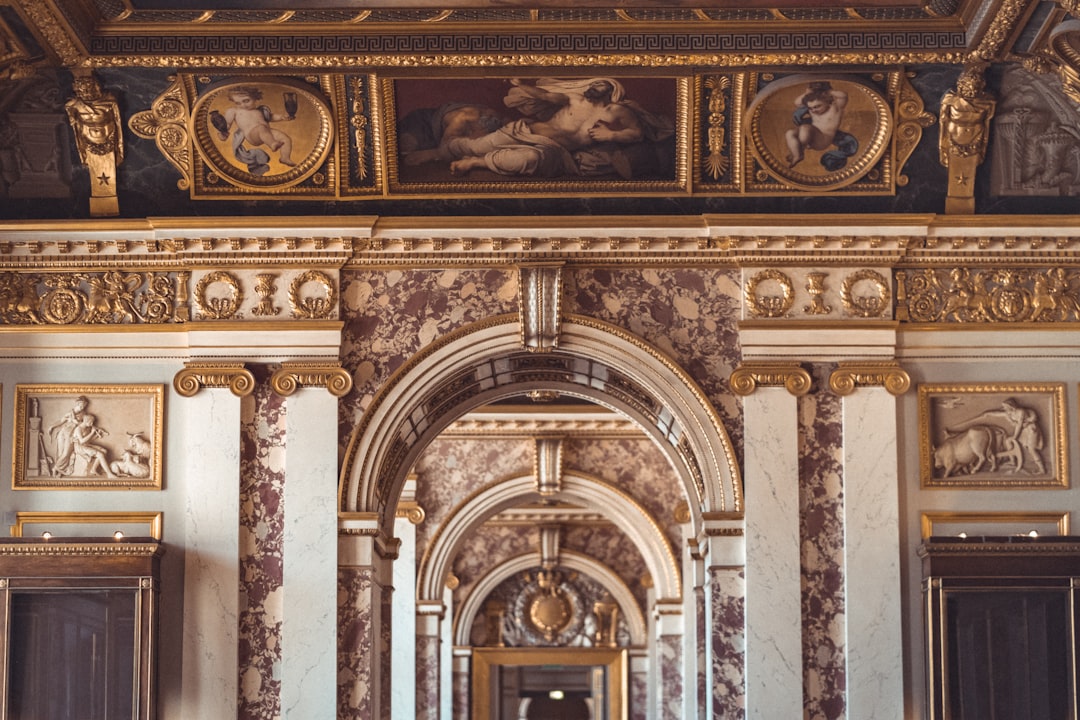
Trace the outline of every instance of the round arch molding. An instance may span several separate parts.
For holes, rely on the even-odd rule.
[[[531,353],[523,348],[518,314],[509,314],[486,319],[450,333],[413,356],[380,389],[351,437],[344,457],[339,492],[339,510],[373,518],[386,535],[391,535],[396,502],[410,468],[427,445],[452,422],[473,409],[499,399],[537,389],[551,389],[590,400],[630,417],[655,441],[681,479],[688,497],[695,531],[702,530],[702,513],[743,511],[738,469],[730,441],[715,411],[694,381],[661,351],[619,327],[592,318],[570,315],[563,317],[557,350]]]

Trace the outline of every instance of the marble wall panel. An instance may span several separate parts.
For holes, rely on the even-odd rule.
[[[417,720],[426,719],[437,720],[440,703],[439,692],[440,683],[439,679],[440,667],[439,658],[440,640],[438,636],[433,636],[417,634],[415,638],[416,650],[416,716]],[[398,642],[409,642],[409,638],[398,638]]]
[[[593,526],[575,525],[567,526],[563,534],[561,545],[563,549],[576,551],[590,556],[611,569],[626,583],[644,614],[648,615],[647,598],[647,589],[643,583],[648,573],[643,556],[627,535],[614,526]]]
[[[485,525],[479,528],[467,538],[452,564],[453,572],[460,582],[454,593],[454,603],[456,608],[468,597],[476,583],[489,573],[491,569],[510,559],[530,552],[536,554],[536,565],[540,564],[539,543],[539,529],[534,526]]]
[[[517,275],[510,269],[476,269],[400,270],[343,270],[341,277],[341,311],[345,321],[342,339],[342,364],[353,375],[354,387],[340,404],[340,443],[344,446],[363,411],[393,372],[421,349],[439,337],[465,325],[491,316],[517,311]]]
[[[268,382],[270,371],[262,366],[252,366],[257,382],[254,393],[242,403],[240,503],[240,603],[238,647],[239,696],[237,717],[241,720],[273,720],[281,715],[281,688],[280,684],[284,521],[282,502],[285,468],[285,399],[273,393]]]
[[[652,440],[643,436],[639,439],[629,438],[607,439],[568,439],[563,446],[564,469],[577,469],[601,479],[631,496],[649,512],[661,527],[673,549],[680,546],[682,539],[682,528],[674,519],[674,510],[679,503],[688,500],[680,480]]]
[[[502,479],[532,474],[535,451],[534,445],[530,439],[478,438],[438,438],[429,445],[413,467],[418,476],[416,500],[425,511],[425,519],[417,528],[417,559],[422,557],[432,536],[453,510],[474,491]]]
[[[646,720],[647,716],[649,676],[647,672],[631,672],[629,675],[629,703],[628,714],[630,720]]]
[[[562,311],[597,317],[632,332],[670,355],[701,387],[716,409],[732,441],[737,458],[741,458],[742,437],[741,405],[727,386],[727,379],[739,362],[741,355],[737,324],[741,303],[740,279],[737,271],[723,268],[612,269],[604,268],[574,269],[566,273]]]
[[[657,655],[660,668],[660,686],[659,690],[660,704],[658,716],[658,720],[678,720],[683,717],[684,690],[682,637],[677,635],[662,635],[657,640]]]
[[[844,634],[843,489],[843,453],[842,400],[827,390],[830,367],[814,367],[814,391],[799,400],[800,445],[800,493],[803,590],[804,706],[810,717],[830,720],[845,717],[846,691]]]

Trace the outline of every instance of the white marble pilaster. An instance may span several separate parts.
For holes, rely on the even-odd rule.
[[[182,691],[182,716],[188,718],[236,718],[238,710],[239,524],[239,500],[241,399],[226,388],[202,389],[192,397],[184,399],[186,421],[185,464],[186,509],[185,528],[185,560]]]
[[[283,584],[281,708],[284,720],[304,720],[317,717],[332,717],[336,714],[337,634],[337,398],[323,388],[301,388],[286,399],[286,463],[284,489]]]
[[[843,398],[844,458],[844,487],[847,715],[852,720],[899,720],[904,717],[901,614],[898,484],[896,433],[896,398],[883,387],[861,387]]]
[[[415,545],[416,527],[408,518],[400,516],[395,519],[395,536],[402,542],[399,556],[393,563],[393,633],[395,637],[392,646],[393,667],[398,668],[410,668],[416,666],[416,589],[416,549]],[[408,672],[396,672],[391,675],[391,701],[394,713],[401,717],[416,717],[417,687],[416,674]]]
[[[803,717],[803,683],[799,485],[798,399],[783,387],[760,387],[744,398],[745,437],[746,579],[746,696],[748,718],[764,720]]]

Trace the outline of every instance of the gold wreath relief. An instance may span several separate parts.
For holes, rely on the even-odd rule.
[[[336,305],[336,290],[331,278],[324,273],[314,270],[309,270],[296,277],[290,285],[288,297],[293,316],[308,319],[324,319],[330,317]],[[313,282],[322,286],[325,294],[321,296],[316,295],[302,296],[302,291],[305,285]]]

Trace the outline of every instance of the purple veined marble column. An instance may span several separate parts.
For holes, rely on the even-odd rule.
[[[656,625],[656,656],[658,660],[657,709],[657,720],[678,720],[683,717],[684,693],[684,664],[683,633],[685,627],[681,601],[670,601],[658,600],[655,605]]]
[[[455,647],[453,651],[452,694],[453,720],[469,720],[470,716],[471,660],[471,648],[465,648]]]
[[[629,720],[648,720],[648,706],[649,670],[648,651],[644,648],[634,648],[629,650],[629,709],[628,716]]]
[[[440,626],[444,611],[443,603],[420,603],[417,608],[415,641],[416,655],[416,698],[415,717],[419,720],[440,720],[441,691],[440,663],[441,649]]]
[[[710,570],[710,624],[711,632],[712,718],[728,720],[742,720],[746,717],[745,638],[745,576],[742,567],[712,566]]]
[[[389,719],[391,715],[390,701],[391,601],[392,586],[383,579],[392,577],[390,563],[396,552],[396,545],[385,546],[376,539],[373,528],[375,519],[364,519],[339,526],[338,615],[338,720],[360,720]]]

